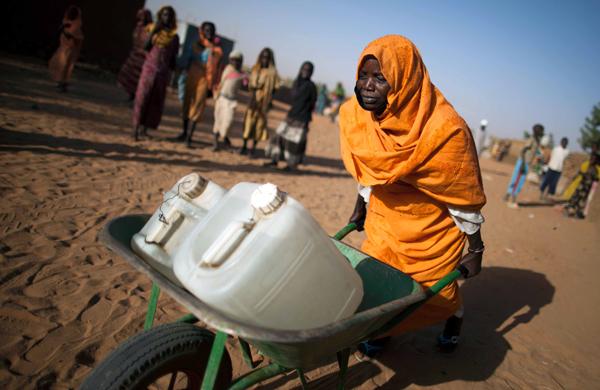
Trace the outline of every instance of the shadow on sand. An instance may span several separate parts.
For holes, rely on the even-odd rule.
[[[0,128],[0,151],[7,152],[27,151],[38,154],[56,154],[79,158],[101,158],[116,161],[131,161],[149,164],[165,164],[191,167],[195,170],[208,172],[216,170],[231,171],[250,173],[264,173],[268,171],[264,168],[255,164],[244,163],[240,164],[225,164],[220,162],[203,159],[201,155],[193,152],[183,152],[179,150],[153,149],[147,149],[142,146],[135,146],[117,143],[105,143],[61,136],[57,136],[41,133],[27,133]],[[311,169],[304,169],[291,173],[279,172],[283,174],[294,174],[335,178],[348,176],[343,172],[333,172]]]
[[[401,389],[413,384],[421,386],[433,386],[455,380],[474,382],[481,382],[491,377],[504,359],[511,346],[504,336],[517,327],[528,323],[539,313],[542,308],[552,302],[555,291],[554,287],[543,274],[527,270],[501,267],[486,267],[479,276],[464,283],[461,288],[465,303],[466,311],[461,344],[453,354],[441,354],[435,350],[435,337],[440,330],[439,326],[423,330],[411,335],[408,342],[393,340],[391,344],[377,360],[395,373],[387,382],[380,378],[373,379],[373,385],[383,389]],[[381,369],[373,361],[364,361],[349,367],[347,388],[358,387],[380,373]],[[310,389],[330,389],[336,387],[338,372],[333,372],[310,382]],[[300,385],[296,374],[290,374],[259,389],[274,389],[286,382],[295,380],[299,389]]]
[[[545,201],[534,201],[522,202],[518,202],[518,206],[521,207],[526,208],[547,207],[554,207],[554,206],[563,204],[567,201],[561,200],[547,200]]]

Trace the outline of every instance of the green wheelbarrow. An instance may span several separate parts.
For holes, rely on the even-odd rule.
[[[240,322],[207,305],[184,289],[171,270],[158,263],[145,260],[135,254],[130,247],[130,240],[145,224],[150,215],[129,215],[110,220],[101,233],[101,240],[111,249],[152,280],[153,284],[143,332],[124,342],[93,370],[80,388],[86,390],[166,388],[204,389],[244,389],[275,376],[295,370],[303,387],[308,384],[303,372],[337,360],[339,367],[339,388],[343,390],[350,352],[358,343],[381,336],[398,324],[429,298],[462,275],[459,270],[455,270],[426,290],[407,275],[339,241],[357,227],[353,224],[348,225],[332,238],[337,246],[360,276],[363,283],[364,297],[356,313],[352,316],[318,328],[294,331],[269,329]],[[159,294],[161,289],[191,312],[173,323],[152,327]],[[249,368],[247,373],[232,380],[232,363],[225,346],[228,336],[236,337],[244,360]],[[269,362],[256,361],[251,351],[250,344]],[[215,333],[196,325],[200,321]]]

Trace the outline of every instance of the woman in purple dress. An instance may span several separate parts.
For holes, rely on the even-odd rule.
[[[174,70],[179,46],[179,38],[176,32],[176,17],[174,9],[169,6],[161,8],[157,15],[157,20],[155,24],[150,24],[147,29],[149,33],[145,46],[147,53],[136,92],[133,115],[134,139],[137,141],[140,134],[145,136],[148,128],[156,129],[160,124],[166,96],[166,90],[172,70]]]
[[[146,56],[145,44],[148,37],[147,26],[153,21],[151,12],[147,9],[140,9],[137,13],[136,17],[137,21],[132,38],[132,48],[128,57],[119,72],[117,81],[128,94],[130,102],[134,99],[141,72]]]

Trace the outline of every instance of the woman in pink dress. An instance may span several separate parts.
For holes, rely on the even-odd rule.
[[[172,7],[167,6],[160,9],[157,15],[157,20],[155,24],[151,24],[146,28],[149,33],[144,48],[148,52],[137,87],[134,105],[133,116],[134,140],[138,140],[139,135],[145,135],[148,128],[156,129],[159,125],[162,117],[167,87],[172,71],[175,67],[179,44],[179,38],[176,32],[177,27],[175,11]]]
[[[147,9],[140,9],[137,13],[136,17],[137,21],[136,26],[133,32],[132,48],[128,57],[119,72],[117,81],[128,94],[130,102],[134,99],[141,72],[146,56],[146,52],[143,48],[148,37],[146,26],[153,21],[151,12]]]

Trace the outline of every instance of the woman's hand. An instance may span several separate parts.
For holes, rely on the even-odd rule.
[[[161,23],[156,23],[150,33],[144,44],[144,49],[145,51],[149,51],[152,49],[153,45],[153,41],[154,35],[156,35],[162,28],[163,27],[159,24]]]
[[[160,23],[156,23],[151,31],[151,35],[153,35],[157,33],[162,29],[162,25]]]
[[[349,220],[349,223],[355,223],[357,227],[356,231],[363,231],[367,212],[366,206],[366,202],[365,202],[363,197],[359,194],[358,194],[353,212]]]
[[[458,269],[460,270],[464,278],[469,278],[477,275],[481,272],[483,253],[485,248],[481,236],[481,228],[474,233],[467,235],[468,245],[469,245],[468,252],[460,261]]]
[[[468,278],[473,277],[477,275],[481,272],[482,264],[483,252],[468,252],[461,260],[459,265],[459,269],[463,275],[464,278]]]

